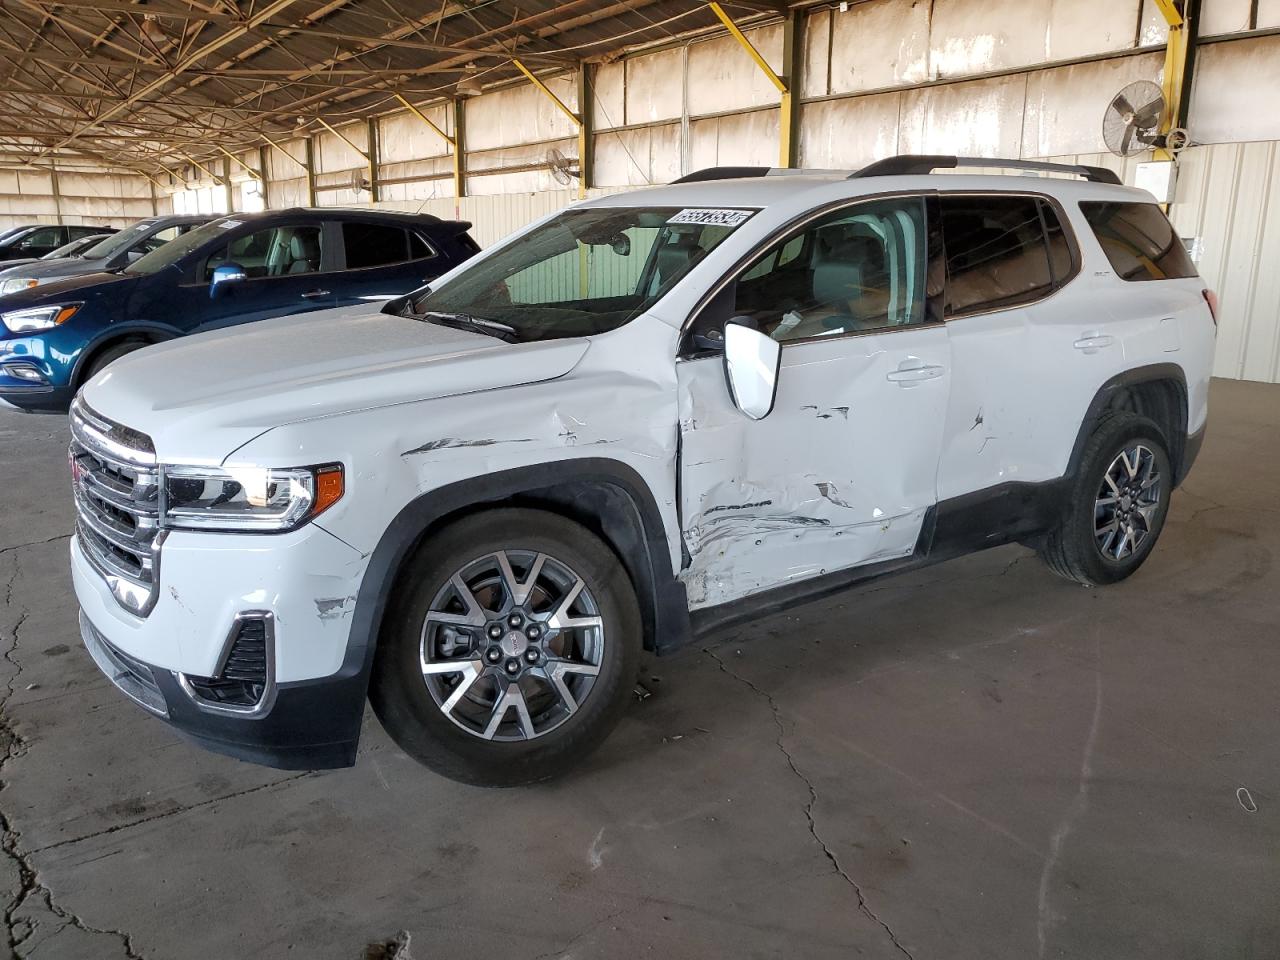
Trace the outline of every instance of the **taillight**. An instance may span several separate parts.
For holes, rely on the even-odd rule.
[[[1213,290],[1205,288],[1202,293],[1210,311],[1215,328],[1218,326],[1218,298]]]

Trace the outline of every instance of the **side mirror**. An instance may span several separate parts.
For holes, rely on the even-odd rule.
[[[733,318],[724,325],[724,340],[726,377],[734,403],[746,416],[760,421],[772,411],[775,402],[781,355],[781,344],[744,321],[748,318]]]
[[[247,275],[243,267],[234,263],[223,263],[214,268],[210,282],[210,298],[214,299],[227,291],[223,289],[226,284],[244,280]]]

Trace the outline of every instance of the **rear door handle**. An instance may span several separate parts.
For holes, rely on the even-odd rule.
[[[314,290],[312,291],[301,294],[301,297],[307,299],[316,299],[329,296],[331,291],[325,290]]]
[[[1090,331],[1085,333],[1083,337],[1074,342],[1074,348],[1088,354],[1093,354],[1104,348],[1111,346],[1114,342],[1114,337],[1102,334],[1096,331]]]
[[[927,364],[917,359],[909,359],[901,362],[897,369],[886,374],[886,380],[897,383],[904,388],[913,386],[921,382],[941,377],[945,372],[945,366]]]

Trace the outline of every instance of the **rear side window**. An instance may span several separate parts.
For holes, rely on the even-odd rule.
[[[955,316],[1010,308],[1043,298],[1071,278],[1076,267],[1072,244],[1053,206],[1035,197],[1000,195],[943,195],[940,199],[948,269],[948,315]]]
[[[415,260],[426,259],[436,256],[435,251],[427,241],[417,233],[413,231],[409,231],[410,249],[410,259]]]
[[[347,265],[347,269],[359,269],[401,263],[409,259],[409,235],[403,228],[381,224],[358,222],[345,222],[342,226]]]
[[[1116,274],[1125,281],[1139,281],[1189,278],[1199,276],[1180,239],[1165,215],[1156,204],[1135,202],[1091,202],[1081,202],[1080,207]]]

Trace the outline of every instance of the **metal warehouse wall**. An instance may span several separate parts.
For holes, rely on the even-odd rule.
[[[1133,79],[1161,79],[1166,28],[1153,0],[867,0],[807,12],[799,52],[799,158],[804,166],[854,168],[895,153],[942,153],[1033,158],[1070,157],[1098,152],[1102,112],[1113,93]],[[1275,218],[1260,215],[1275,195],[1275,142],[1280,140],[1280,111],[1265,107],[1280,84],[1280,0],[1205,0],[1190,112],[1194,147],[1184,152],[1172,216],[1182,233],[1201,240],[1201,271],[1220,291],[1222,314],[1219,375],[1279,381],[1280,291],[1273,272],[1259,268],[1277,253]],[[696,38],[591,67],[592,194],[666,182],[690,170],[720,164],[776,165],[779,154],[778,92],[731,36]],[[534,86],[525,82],[463,101],[465,196],[455,198],[451,138],[456,136],[452,103],[419,106],[437,130],[400,108],[374,121],[379,205],[470,219],[483,246],[576,199],[576,193],[556,182],[545,162],[550,149],[577,158],[577,125]],[[369,125],[329,120],[341,136],[310,123],[293,139],[238,155],[211,170],[197,171],[174,199],[175,209],[238,210],[295,205],[369,203]],[[777,72],[782,70],[784,26],[776,23],[746,31],[749,39]],[[580,111],[576,76],[542,77],[571,113]],[[1132,168],[1108,156],[1099,161],[1123,168],[1132,183]],[[308,138],[314,175],[307,181]],[[249,182],[265,173],[265,189]]]
[[[142,177],[103,171],[34,169],[30,171],[0,170],[0,229],[31,223],[67,223],[122,227],[133,220],[153,214],[158,207],[167,208],[170,201],[162,194],[157,201],[152,182]]]

